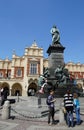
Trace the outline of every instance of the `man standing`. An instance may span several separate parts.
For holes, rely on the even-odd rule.
[[[66,112],[66,122],[69,128],[71,125],[73,128],[74,123],[73,122],[73,96],[70,91],[71,90],[67,90],[67,92],[64,96],[64,106],[66,110],[67,114]]]
[[[47,99],[47,103],[49,110],[48,119],[48,123],[49,125],[52,124],[56,123],[55,122],[54,118],[55,108],[54,101],[55,103],[56,99],[54,99],[54,92],[55,91],[51,90],[49,95]],[[52,123],[51,123],[51,119],[52,119]]]

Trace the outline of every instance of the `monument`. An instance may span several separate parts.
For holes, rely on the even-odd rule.
[[[49,58],[48,56],[49,64],[48,62],[49,65],[50,77],[54,77],[54,73],[57,67],[58,69],[58,66],[64,66],[65,62],[64,64],[64,59],[63,54],[65,47],[62,46],[60,42],[60,35],[58,30],[56,26],[54,25],[51,30],[52,38],[52,43],[49,47],[47,51]]]
[[[73,88],[72,92],[73,90],[74,92],[76,85],[74,87],[74,79],[71,79],[71,76],[68,70],[68,69],[65,68],[64,56],[64,52],[65,48],[60,42],[60,35],[59,31],[55,25],[51,28],[50,32],[52,36],[52,42],[50,46],[49,46],[47,50],[48,56],[48,68],[45,69],[43,74],[39,79],[40,83],[39,87],[40,85],[41,88],[39,92],[44,93],[48,93],[50,89],[54,89],[56,93],[56,95],[57,95],[61,96],[65,94],[65,93],[68,88],[71,89]]]
[[[55,25],[54,25],[51,30],[52,38],[52,43],[49,47],[47,51],[49,58],[48,56],[49,60],[49,66],[50,70],[52,70],[51,74],[53,74],[54,70],[58,67],[58,65],[64,66],[64,59],[63,54],[65,47],[62,46],[60,42],[60,35],[58,30]]]

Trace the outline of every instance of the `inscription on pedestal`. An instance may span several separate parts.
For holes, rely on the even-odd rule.
[[[49,57],[49,68],[52,68],[50,67],[55,68],[59,65],[63,65],[64,63],[63,53],[51,53],[51,55]]]

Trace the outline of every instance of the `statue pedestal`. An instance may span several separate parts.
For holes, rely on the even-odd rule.
[[[59,65],[63,66],[64,64],[64,58],[63,54],[65,47],[64,47],[58,42],[56,43],[53,44],[55,45],[50,45],[47,51],[48,55],[49,55],[48,60],[49,58],[49,64],[48,62],[49,66],[50,76],[53,77],[54,76],[54,72],[55,70],[58,66]]]

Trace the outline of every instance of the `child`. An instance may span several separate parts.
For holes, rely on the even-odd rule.
[[[80,116],[80,102],[78,98],[78,94],[76,93],[75,92],[73,96],[74,98],[74,107],[76,115],[76,124],[79,125],[80,125],[81,121]]]

